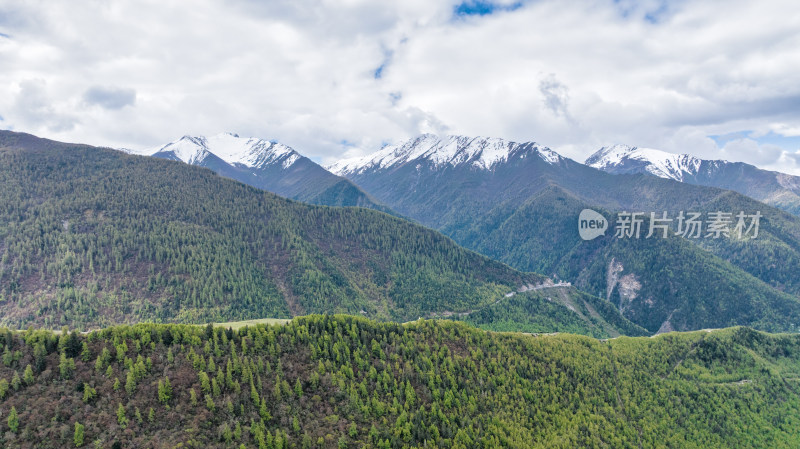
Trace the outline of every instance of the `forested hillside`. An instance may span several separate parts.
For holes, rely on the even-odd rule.
[[[117,448],[181,447],[260,448],[392,448],[415,447],[470,448],[486,447],[541,448],[608,447],[619,448],[788,448],[800,445],[800,338],[796,335],[767,335],[745,328],[602,341],[572,335],[538,336],[490,333],[447,321],[421,321],[403,325],[343,316],[310,316],[282,325],[231,330],[181,325],[143,325],[114,327],[85,335],[31,330],[24,332],[0,331],[0,344],[5,348],[0,371],[0,446],[20,448],[84,447]]]
[[[377,211],[355,208],[330,208],[297,203],[215,175],[212,171],[171,161],[129,155],[113,150],[57,143],[22,134],[3,132],[0,148],[0,324],[22,329],[31,324],[53,328],[66,324],[84,329],[108,324],[146,321],[199,323],[251,318],[284,317],[314,312],[344,312],[403,321],[443,310],[459,311],[491,303],[519,286],[541,281],[541,276],[517,272],[502,264],[463,249],[439,233]]]
[[[345,161],[332,167],[399,213],[444,232],[459,244],[524,271],[533,271],[569,280],[582,290],[610,301],[630,320],[652,332],[660,330],[688,330],[746,325],[772,331],[792,331],[800,324],[800,219],[738,193],[716,188],[692,185],[646,175],[612,175],[559,156],[539,144],[456,136],[442,138],[426,135],[355,161]],[[708,213],[715,212],[761,214],[758,239],[721,238],[645,238],[648,221],[640,238],[613,239],[617,212],[641,212],[646,217],[667,211],[674,234],[679,211]],[[610,224],[606,237],[584,242],[577,233],[578,216],[585,207],[603,212]]]
[[[184,136],[178,140],[154,149],[137,151],[122,149],[126,152],[174,160],[208,168],[221,175],[285,197],[313,204],[332,206],[356,206],[370,208],[392,213],[389,209],[378,203],[349,180],[334,175],[308,158],[298,153],[291,148],[276,142],[266,141],[261,139],[240,137],[236,134],[225,133],[208,137],[199,137]]]
[[[473,249],[491,255],[513,266],[522,266],[571,280],[584,291],[608,300],[630,320],[652,332],[663,330],[685,330],[746,325],[770,331],[795,330],[800,323],[800,299],[784,291],[799,278],[787,268],[796,265],[790,247],[767,233],[760,234],[758,243],[731,240],[720,245],[719,251],[726,253],[731,261],[716,256],[709,248],[675,236],[667,238],[615,238],[613,229],[595,240],[583,242],[578,235],[576,218],[584,208],[594,208],[602,212],[612,225],[616,222],[616,213],[593,206],[560,187],[552,186],[541,191],[514,210],[498,207],[495,214],[483,216],[479,224],[460,235],[473,242]],[[757,273],[781,279],[782,288],[776,288],[730,262],[739,261]],[[717,204],[709,206],[713,210],[730,210],[743,204]],[[649,216],[642,225],[647,229]],[[707,245],[716,241],[708,238]],[[640,175],[658,181],[655,177]]]

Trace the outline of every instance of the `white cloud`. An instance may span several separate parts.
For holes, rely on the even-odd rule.
[[[800,134],[800,86],[795,81],[800,69],[800,12],[791,1],[611,1],[578,0],[565,7],[562,1],[544,0],[488,15],[452,18],[456,0],[412,0],[403,2],[310,0],[234,1],[127,0],[67,2],[12,0],[0,4],[0,114],[3,126],[58,139],[113,146],[148,147],[188,134],[212,134],[223,131],[280,140],[321,161],[376,149],[385,141],[404,139],[422,132],[499,136],[517,140],[536,140],[579,160],[605,144],[620,142],[712,157],[737,159],[766,166],[785,166],[797,148],[779,148],[742,140],[719,147],[708,137],[746,130],[790,136]]]
[[[83,95],[84,101],[92,105],[96,105],[106,109],[113,110],[121,109],[126,106],[134,106],[136,99],[136,91],[132,89],[114,87],[92,86]]]

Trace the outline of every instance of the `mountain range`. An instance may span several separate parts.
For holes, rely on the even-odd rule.
[[[800,323],[798,294],[800,290],[800,219],[730,190],[687,184],[649,175],[613,175],[563,157],[536,142],[518,143],[499,139],[425,135],[400,144],[388,146],[367,157],[345,160],[327,167],[336,174],[347,177],[398,213],[441,231],[462,245],[524,271],[535,271],[569,280],[588,293],[611,300],[629,319],[653,332],[745,324],[773,329],[792,329]],[[587,243],[579,238],[577,226],[579,211],[589,208],[602,212],[610,223],[615,223],[619,213],[626,211],[678,215],[680,211],[762,213],[758,239],[688,239],[675,237],[673,231],[668,238],[617,239],[611,233]]]
[[[186,137],[136,156],[93,147],[57,143],[18,133],[2,132],[3,186],[1,291],[6,323],[104,325],[140,318],[181,322],[291,316],[313,312],[352,312],[380,319],[405,320],[420,317],[455,317],[489,329],[540,332],[561,328],[599,337],[743,325],[774,331],[794,330],[800,323],[800,219],[736,192],[643,174],[611,174],[561,156],[541,144],[498,139],[424,135],[383,149],[374,154],[333,164],[328,172],[283,144],[225,134],[209,138]],[[675,235],[675,221],[665,238],[616,238],[613,231],[588,242],[578,236],[577,217],[583,209],[593,209],[613,225],[628,211],[643,212],[645,230],[650,221],[648,212],[677,216],[681,211],[744,211],[761,216],[758,238],[685,238]],[[294,190],[294,197],[312,202],[325,196],[331,181],[362,199],[350,203],[393,212],[448,235],[382,213],[361,208],[321,208],[291,201],[228,180],[246,173]],[[674,174],[696,165],[688,159],[657,166]],[[546,277],[534,273],[573,283],[549,285]]]
[[[244,138],[232,133],[222,133],[211,137],[195,136],[184,136],[177,140],[155,148],[139,150],[121,149],[129,153],[179,161],[211,169],[221,175],[282,196],[312,204],[335,206],[357,206],[389,211],[386,207],[376,203],[371,197],[348,180],[332,174],[308,158],[289,147],[280,143],[256,138]]]
[[[735,191],[796,215],[800,215],[800,177],[778,172],[765,170],[746,163],[721,160],[705,160],[686,154],[675,154],[648,148],[642,148],[624,145],[616,145],[602,148],[585,160],[585,164],[613,174],[635,174],[644,173],[691,184],[716,187]]]
[[[519,271],[460,247],[438,232],[376,210],[317,206],[289,200],[223,177],[206,168],[158,158],[136,156],[109,149],[61,143],[0,130],[0,324],[20,328],[33,324],[50,328],[65,325],[83,328],[144,321],[196,323],[270,317],[279,318],[314,313],[347,313],[387,320],[405,321],[430,316],[469,316],[513,298],[518,310],[518,330],[553,331],[568,329],[595,336],[641,335],[647,332],[624,318],[616,309],[569,286],[549,287],[544,276]],[[530,310],[537,310],[542,319],[525,316]],[[555,302],[543,297],[550,290]]]

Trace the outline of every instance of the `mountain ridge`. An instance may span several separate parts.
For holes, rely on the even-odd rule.
[[[317,206],[294,201],[220,176],[206,168],[168,160],[129,155],[109,149],[61,143],[0,130],[0,323],[22,329],[30,324],[56,328],[63,324],[81,328],[142,321],[196,323],[270,317],[278,318],[314,313],[348,313],[404,321],[440,312],[469,310],[488,305],[525,285],[542,283],[545,277],[535,273],[523,273],[456,245],[451,239],[431,229],[376,210]],[[612,311],[604,311],[602,323],[584,319],[580,329],[591,335],[608,335],[613,326],[638,336],[647,333]]]
[[[425,134],[396,145],[388,145],[376,152],[365,156],[346,159],[327,166],[330,171],[341,176],[357,174],[370,169],[385,169],[420,160],[426,160],[438,167],[445,166],[456,166],[465,164],[478,169],[490,170],[497,164],[505,162],[515,156],[524,157],[528,154],[535,154],[550,163],[556,163],[562,158],[559,154],[534,142],[519,143],[498,138],[484,137],[470,137],[458,135],[450,135],[442,137],[432,134]]]
[[[800,177],[780,172],[762,169],[748,163],[723,160],[704,159],[686,154],[673,154],[661,150],[624,145],[615,145],[610,147],[604,147],[586,159],[585,164],[612,174],[647,174],[690,184],[721,188],[735,191],[796,215],[800,215]]]
[[[222,133],[210,137],[186,135],[169,143],[151,148],[136,150],[124,148],[120,150],[130,154],[174,160],[211,169],[221,175],[285,197],[312,204],[332,206],[353,206],[370,208],[389,213],[393,212],[346,179],[333,174],[287,145],[277,142],[251,137],[242,137],[233,133]]]
[[[800,220],[736,192],[713,187],[698,186],[643,174],[610,174],[567,158],[524,157],[513,152],[486,171],[460,159],[458,164],[442,164],[425,157],[408,158],[381,164],[380,152],[341,172],[392,209],[448,235],[458,243],[521,270],[545,273],[570,281],[586,292],[609,299],[628,315],[624,315],[653,333],[672,324],[677,331],[737,324],[765,325],[772,330],[789,330],[800,321],[780,318],[797,315],[800,289],[795,273],[800,267]],[[586,208],[604,211],[610,223],[615,223],[617,213],[625,211],[666,212],[675,217],[680,210],[764,212],[759,238],[747,242],[731,240],[643,239],[647,252],[638,251],[634,242],[611,239],[613,235],[583,243],[577,232],[577,215]],[[624,266],[618,277],[638,280],[642,287],[629,296],[608,273],[618,262]],[[702,269],[715,285],[699,284],[690,267]],[[428,149],[406,149],[402,154],[425,155]],[[783,323],[774,328],[767,323],[775,318]],[[417,140],[411,139],[402,145],[413,146]],[[656,276],[664,270],[672,276]],[[782,260],[780,264],[767,261]]]

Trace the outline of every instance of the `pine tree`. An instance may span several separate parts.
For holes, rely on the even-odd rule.
[[[24,381],[28,386],[33,385],[34,381],[33,371],[31,366],[32,365],[28,364],[25,369],[23,376]]]
[[[126,378],[125,389],[129,396],[133,395],[136,389],[136,382],[134,374],[132,371],[128,371]]]
[[[19,419],[17,411],[15,407],[12,407],[7,419],[7,423],[11,432],[17,433],[19,426]]]
[[[84,443],[84,426],[76,421],[74,428],[74,434],[73,441],[76,447],[81,447]]]
[[[62,379],[69,379],[74,371],[75,369],[75,364],[74,359],[67,357],[66,352],[62,352],[60,357],[59,370]]]
[[[96,390],[87,383],[84,383],[83,392],[83,402],[88,403],[94,398],[96,397]]]
[[[84,362],[89,362],[91,355],[88,345],[86,341],[82,342],[81,356],[81,360]]]
[[[7,380],[4,378],[0,378],[0,400],[4,399],[7,393],[9,388],[9,384]]]
[[[118,421],[119,426],[123,429],[125,429],[126,428],[128,424],[128,420],[126,416],[126,411],[124,407],[120,402],[118,406],[116,413]]]
[[[299,376],[296,381],[294,389],[295,393],[297,396],[299,398],[303,396],[303,390],[301,382]]]

